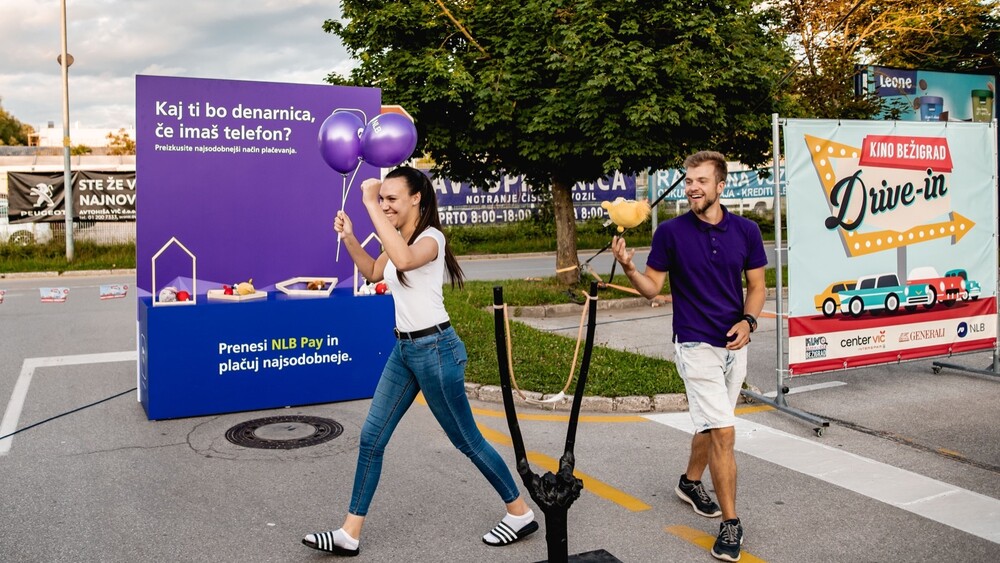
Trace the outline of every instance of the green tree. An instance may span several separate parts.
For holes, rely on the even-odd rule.
[[[34,128],[21,122],[2,107],[2,98],[0,98],[0,145],[25,145],[29,144],[30,135],[34,133]]]
[[[123,127],[117,132],[109,132],[106,137],[108,140],[109,154],[117,156],[126,155],[132,155],[136,154],[136,143]]]
[[[854,79],[860,65],[875,65],[957,72],[983,72],[994,74],[998,71],[998,13],[996,0],[939,0],[932,2],[917,0],[852,0],[846,3],[839,0],[781,0],[778,4],[782,17],[781,31],[786,35],[800,61],[793,74],[789,89],[795,103],[792,113],[800,116],[826,118],[869,118],[885,109],[878,98],[871,95],[855,96]]]
[[[523,175],[532,186],[551,189],[558,250],[556,268],[563,283],[575,283],[580,276],[570,187],[577,181],[593,181],[615,170],[629,172],[677,165],[686,154],[701,149],[716,149],[751,165],[767,159],[770,141],[769,115],[776,109],[776,86],[789,59],[781,37],[769,32],[773,14],[748,0],[577,1],[572,3],[532,0],[509,2],[343,0],[344,21],[325,21],[324,29],[337,35],[358,63],[347,78],[332,73],[327,79],[332,83],[380,87],[383,101],[403,105],[415,118],[420,139],[419,150],[433,158],[436,173],[485,186],[505,174]]]

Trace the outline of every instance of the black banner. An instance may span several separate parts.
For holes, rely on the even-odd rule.
[[[39,222],[65,222],[64,187],[64,174],[60,172],[42,172],[36,173],[8,172],[8,219],[11,224]]]
[[[135,222],[136,175],[134,171],[78,171],[72,173],[74,221],[113,222]],[[8,172],[8,218],[10,223],[61,222],[65,220],[65,207],[64,172]]]

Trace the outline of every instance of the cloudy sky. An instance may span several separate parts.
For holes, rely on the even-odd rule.
[[[94,128],[134,127],[135,74],[321,84],[329,71],[345,72],[352,66],[337,36],[322,32],[323,21],[340,17],[339,1],[329,0],[67,0],[68,52],[75,58],[69,77],[70,119],[73,127]],[[1,0],[0,13],[0,104],[17,119],[38,129],[52,121],[60,129],[62,125],[61,69],[55,58],[61,53],[61,2],[57,0]]]

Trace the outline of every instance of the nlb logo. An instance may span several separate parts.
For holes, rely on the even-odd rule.
[[[957,330],[957,334],[959,338],[964,338],[972,334],[980,334],[986,332],[986,323],[982,322],[974,323],[969,323],[962,321],[964,322],[959,323]]]

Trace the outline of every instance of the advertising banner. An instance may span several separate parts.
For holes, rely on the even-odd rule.
[[[136,174],[130,171],[81,171],[71,173],[74,220],[100,222],[135,222]],[[51,222],[63,222],[65,214],[64,171],[52,172],[8,172],[8,196],[9,200],[8,217],[10,223]]]
[[[338,240],[333,225],[335,215],[342,207],[352,219],[356,236],[364,242],[374,231],[361,200],[361,180],[378,176],[380,169],[359,162],[349,174],[335,171],[320,152],[320,132],[326,119],[340,112],[351,112],[364,124],[381,114],[378,89],[152,76],[136,76],[137,173],[144,183],[137,205],[138,389],[141,402],[151,420],[356,399],[371,396],[386,358],[395,341],[391,296],[354,296],[354,265],[346,251],[338,254]],[[108,194],[107,184],[90,184],[87,191]],[[353,165],[358,156],[346,155]]]
[[[997,204],[995,127],[990,123],[925,123],[862,121],[788,120],[784,130],[788,182],[789,372],[795,375],[902,361],[995,347],[997,336]]]
[[[896,114],[887,113],[880,117],[912,121],[959,121],[990,122],[996,114],[995,76],[901,69],[878,66],[869,66],[863,69],[855,86],[858,93],[873,93],[891,104],[887,110]]]
[[[533,217],[537,212],[542,199],[522,177],[507,176],[492,186],[482,187],[435,176],[427,169],[438,198],[440,218],[444,226],[517,222]],[[616,172],[596,182],[579,182],[573,185],[571,190],[576,219],[582,221],[597,217],[607,217],[600,203],[618,198],[636,199],[636,176]]]
[[[19,224],[37,222],[65,222],[65,186],[64,172],[8,172],[8,220],[10,224]]]
[[[83,221],[113,222],[122,221],[135,221],[136,213],[135,207],[136,197],[136,172],[113,172],[79,171],[74,178],[73,190],[74,198],[74,218]]]
[[[143,179],[143,195],[138,199],[137,252],[137,285],[140,295],[149,295],[152,289],[152,258],[173,239],[189,252],[168,250],[157,258],[158,282],[191,275],[190,254],[197,258],[198,294],[252,278],[257,289],[271,290],[277,282],[300,276],[338,277],[342,286],[349,286],[354,267],[345,251],[337,262],[337,237],[331,225],[343,201],[362,241],[373,229],[361,202],[360,185],[365,178],[377,177],[380,170],[362,162],[354,174],[341,175],[328,166],[319,152],[318,137],[322,122],[337,109],[350,107],[367,121],[380,114],[380,93],[378,89],[150,76],[137,76],[137,168]]]
[[[773,172],[770,168],[762,169],[738,171],[732,171],[728,173],[722,200],[753,199],[774,199],[774,183]],[[680,169],[657,170],[650,174],[651,198],[657,199],[674,184],[684,171]],[[663,197],[663,201],[686,200],[683,183],[679,183],[670,193]],[[784,185],[784,167],[780,168],[782,190],[781,195],[785,196]]]

